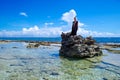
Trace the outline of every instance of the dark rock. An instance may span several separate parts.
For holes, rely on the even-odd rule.
[[[29,43],[27,46],[27,48],[37,48],[41,45],[38,43]]]
[[[108,49],[106,50],[115,54],[120,54],[120,50],[118,50]]]
[[[21,57],[17,59],[24,60],[29,60],[34,59],[29,57],[27,58]]]
[[[2,50],[4,47],[1,47]]]
[[[50,42],[39,42],[39,45],[50,46]]]
[[[14,48],[19,48],[17,47],[11,47]]]
[[[107,78],[103,78],[103,80],[109,80]]]
[[[70,36],[70,33],[62,33],[61,36],[62,40],[61,43],[62,45],[60,50],[59,51],[61,56],[70,57],[76,57],[74,58],[78,57],[76,58],[90,57],[102,55],[102,52],[99,46],[97,46],[99,45],[94,42],[96,42],[91,36],[86,38],[84,38],[80,35]]]
[[[10,66],[23,66],[25,65],[19,64],[10,64]]]
[[[60,74],[56,72],[51,72],[53,73],[49,74],[55,76],[58,75]]]
[[[112,48],[119,48],[120,46],[120,44],[116,43],[107,43],[102,45],[104,45],[104,46]]]
[[[27,64],[29,62],[25,61],[22,61],[22,63]]]
[[[33,69],[25,68],[27,69],[23,69],[22,72],[23,73],[28,73],[33,71]]]
[[[42,79],[44,80],[48,80],[50,79],[44,78]]]
[[[51,43],[49,42],[30,42],[27,46],[27,48],[37,48],[41,45],[48,46],[50,46]]]
[[[91,45],[95,43],[95,39],[94,41],[91,36],[87,37],[86,37],[84,41],[83,40],[84,44]]]
[[[41,70],[41,72],[48,74],[48,71],[46,70]]]
[[[6,71],[6,73],[13,73],[10,71]]]

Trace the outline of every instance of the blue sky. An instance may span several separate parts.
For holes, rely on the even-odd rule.
[[[71,24],[74,16],[77,16],[77,18],[79,22],[79,27],[78,34],[80,34],[84,36],[88,36],[103,37],[116,37],[120,36],[120,0],[58,0],[60,1],[56,0],[0,0],[0,37],[59,37],[62,31],[63,32],[67,32],[71,31]]]

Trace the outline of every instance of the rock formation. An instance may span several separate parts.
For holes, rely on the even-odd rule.
[[[50,46],[50,42],[30,42],[27,46],[27,48],[37,48],[41,45],[48,46]]]
[[[59,52],[61,53],[58,53],[62,56],[67,57],[82,58],[86,57],[90,57],[102,55],[102,52],[99,46],[96,44],[94,38],[93,40],[91,36],[86,38],[84,38],[80,35],[70,36],[70,33],[62,33],[61,36],[62,39],[61,44],[61,48]]]

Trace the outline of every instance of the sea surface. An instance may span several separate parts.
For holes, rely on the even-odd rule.
[[[0,40],[16,40],[29,41],[45,41],[56,42],[60,42],[61,41],[61,37],[0,37]],[[93,39],[95,39],[97,43],[120,43],[120,37],[93,37]]]
[[[103,56],[96,57],[92,58],[80,59],[64,58],[59,56],[59,53],[60,45],[41,46],[40,46],[37,48],[27,48],[25,47],[29,44],[25,42],[8,42],[6,43],[0,43],[0,80],[120,80],[120,54],[113,53],[106,50],[102,50],[103,54]],[[0,38],[2,40],[22,40],[49,41],[56,42],[56,41],[60,42],[62,40],[59,38]],[[94,38],[100,43],[120,43],[120,38]],[[114,49],[120,50],[120,48],[116,48]]]

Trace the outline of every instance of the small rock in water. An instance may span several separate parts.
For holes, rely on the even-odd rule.
[[[10,64],[10,66],[23,66],[25,65],[19,64]]]
[[[109,80],[107,78],[103,78],[103,80]]]
[[[47,70],[43,70],[40,72],[43,72],[47,74],[49,72]]]
[[[51,43],[49,42],[30,42],[27,46],[27,48],[37,48],[41,45],[46,46],[50,46]]]
[[[27,62],[28,61],[23,61],[21,62],[26,64]]]
[[[11,73],[11,71],[6,71],[6,73]]]
[[[19,48],[17,47],[11,47],[14,48]]]
[[[44,78],[42,79],[44,80],[48,80],[50,79]]]
[[[29,43],[27,46],[27,48],[37,48],[41,45],[38,43]]]
[[[2,50],[4,47],[1,47]]]
[[[56,72],[51,72],[53,73],[49,74],[55,76],[58,75],[60,74]]]

